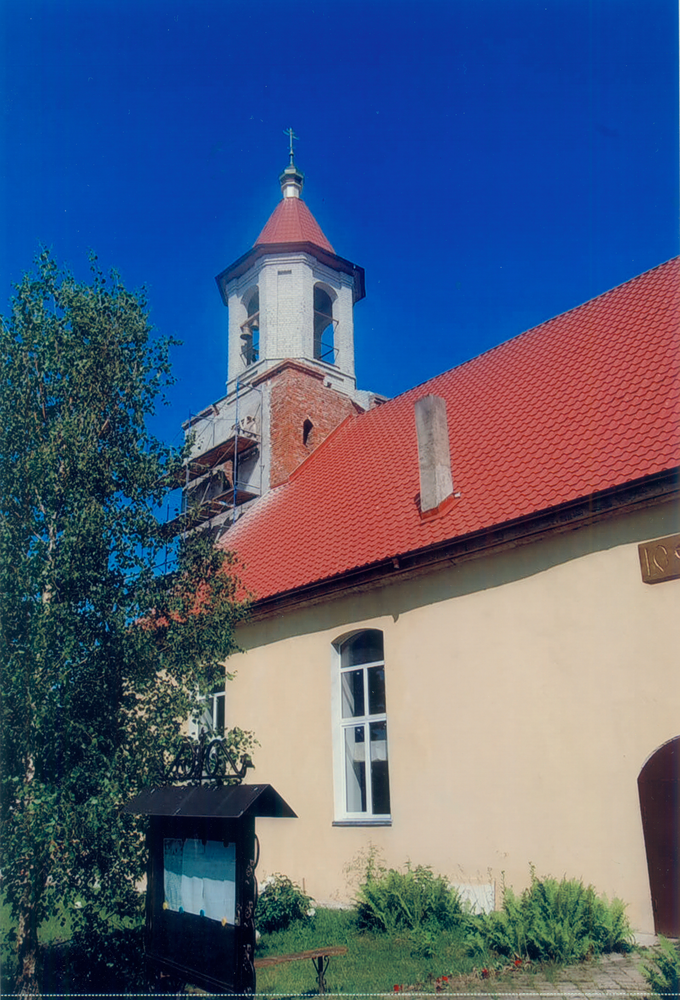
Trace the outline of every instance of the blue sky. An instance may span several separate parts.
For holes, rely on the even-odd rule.
[[[359,387],[393,395],[678,254],[678,30],[676,0],[298,0],[294,4],[256,0],[5,0],[0,7],[0,75],[2,94],[0,213],[0,310],[5,313],[12,285],[30,265],[41,242],[84,278],[91,248],[105,268],[117,267],[129,287],[145,286],[157,331],[183,340],[173,357],[178,382],[154,429],[168,441],[177,436],[182,420],[224,394],[227,319],[213,277],[250,247],[279,199],[278,174],[287,163],[286,127],[292,126],[299,137],[295,161],[306,174],[304,198],[338,253],[366,268],[367,295],[354,314]]]

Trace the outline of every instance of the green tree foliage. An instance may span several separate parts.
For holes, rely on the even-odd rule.
[[[223,661],[234,648],[233,626],[244,615],[230,558],[199,531],[178,544],[173,574],[157,572],[167,543],[153,513],[182,459],[153,438],[145,426],[170,380],[169,341],[153,340],[143,295],[128,292],[117,275],[104,276],[93,257],[91,283],[78,283],[44,252],[16,289],[9,318],[1,320],[0,472],[1,714],[0,722],[2,853],[2,886],[16,919],[20,991],[33,993],[37,987],[38,926],[47,916],[69,907],[90,928],[139,910],[135,886],[143,872],[144,852],[138,819],[121,814],[120,806],[144,785],[157,782],[179,731],[179,721],[198,711],[197,697],[224,681]]]

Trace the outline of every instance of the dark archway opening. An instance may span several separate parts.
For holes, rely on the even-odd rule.
[[[642,769],[638,778],[638,784],[655,928],[655,932],[671,937],[680,937],[680,737],[676,737],[661,747],[651,756]]]
[[[246,365],[254,364],[259,360],[260,350],[259,335],[260,331],[259,316],[259,290],[256,289],[250,299],[247,308],[248,316],[246,321],[241,328],[241,353]]]
[[[335,364],[334,327],[332,301],[329,295],[319,286],[314,287],[314,358],[330,364]]]

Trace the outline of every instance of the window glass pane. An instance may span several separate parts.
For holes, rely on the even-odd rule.
[[[363,725],[356,727],[349,727],[344,730],[345,736],[345,769],[346,791],[346,804],[347,812],[366,812],[366,780],[365,737]]]
[[[379,714],[386,712],[385,685],[385,672],[383,666],[377,666],[368,668],[368,688],[369,714]]]
[[[345,671],[341,676],[342,684],[342,717],[346,718],[359,717],[365,715],[364,702],[363,670]]]
[[[215,731],[220,734],[224,734],[225,724],[225,693],[223,692],[214,695],[213,708],[213,723]]]
[[[380,630],[371,629],[359,633],[343,644],[341,654],[341,667],[351,666],[383,660],[383,636]]]
[[[198,720],[198,733],[204,730],[209,733],[212,731],[213,721],[212,700],[209,698],[203,700],[203,710],[201,715]]]
[[[389,784],[387,750],[387,729],[386,722],[370,723],[371,788],[372,792],[372,813],[378,815],[389,814],[390,810]]]

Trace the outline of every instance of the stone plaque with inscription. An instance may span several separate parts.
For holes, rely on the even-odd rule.
[[[638,548],[642,574],[643,583],[655,583],[680,578],[680,533],[663,538],[639,544]]]

